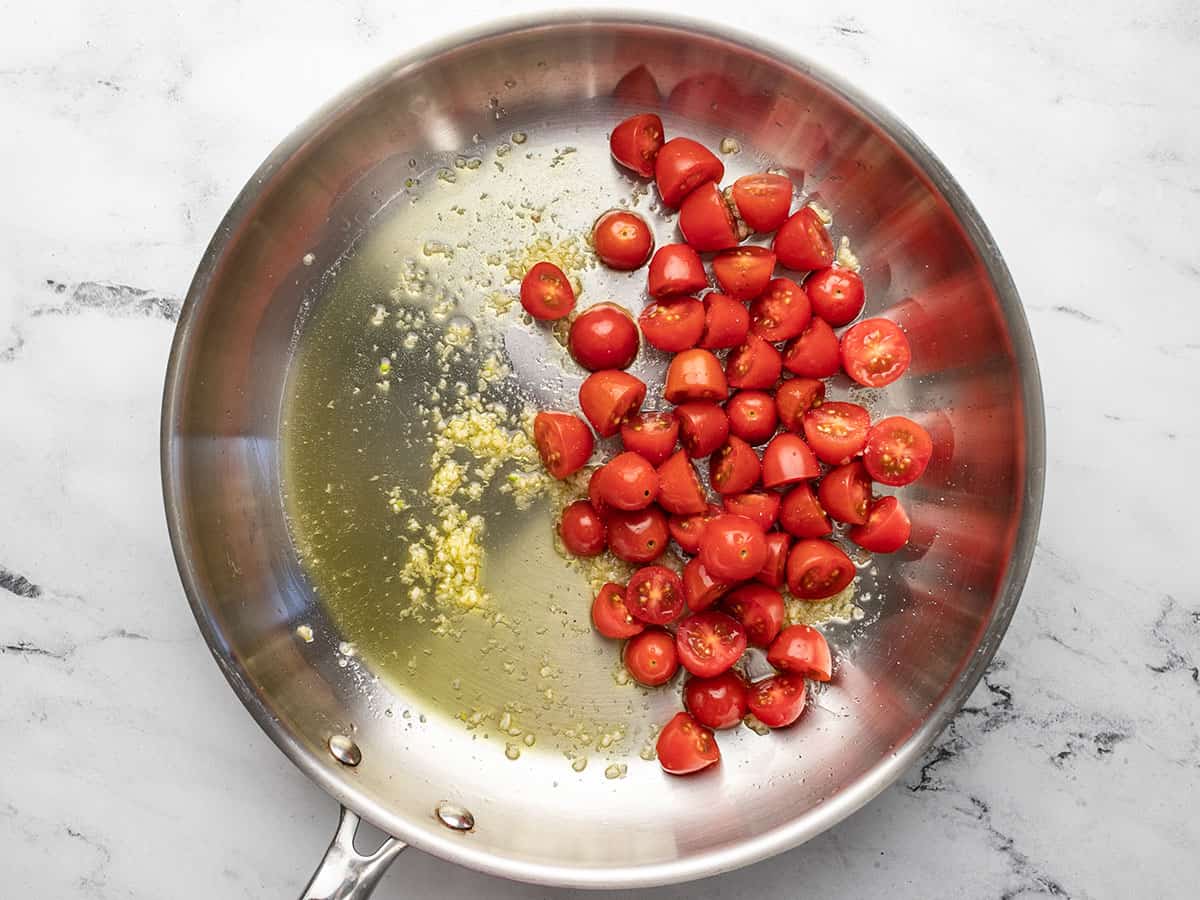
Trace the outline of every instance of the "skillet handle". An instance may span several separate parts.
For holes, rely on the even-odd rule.
[[[343,806],[338,827],[322,860],[299,900],[366,900],[373,892],[379,881],[396,856],[406,848],[406,844],[393,837],[388,837],[374,853],[367,855],[360,854],[354,847],[354,837],[361,821],[360,816]]]

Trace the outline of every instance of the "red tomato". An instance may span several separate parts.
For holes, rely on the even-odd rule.
[[[780,265],[793,270],[813,270],[827,267],[832,263],[834,256],[833,243],[823,223],[812,208],[806,206],[791,216],[779,227],[773,243],[773,249]]]
[[[747,645],[746,633],[738,621],[723,613],[710,610],[690,615],[680,621],[676,633],[676,649],[681,663],[693,675],[706,678],[713,677],[729,669],[741,656]]]
[[[859,525],[866,524],[869,504],[872,498],[872,482],[861,460],[855,460],[849,463],[833,469],[821,480],[818,491],[821,506],[834,518],[842,522]]]
[[[849,531],[848,537],[861,547],[875,553],[890,553],[900,549],[908,542],[911,532],[911,523],[908,515],[895,496],[887,496],[874,501],[870,507],[866,524],[853,526]]]
[[[852,561],[840,548],[826,540],[816,539],[804,539],[796,542],[790,551],[787,569],[787,579],[789,590],[796,598],[810,600],[823,599],[837,594],[853,581],[855,570]]]
[[[911,361],[911,352],[908,340],[903,331],[890,320],[879,318],[871,318],[858,323],[847,330],[842,337],[840,346],[842,366],[853,380],[867,387],[883,387],[896,381],[907,369]]]
[[[860,453],[866,445],[870,421],[867,410],[856,404],[835,401],[825,403],[808,411],[804,416],[803,423],[804,432],[810,446],[820,460],[830,465],[840,466],[845,464]]]
[[[713,518],[705,527],[699,556],[705,567],[714,577],[735,581],[741,581],[752,577],[761,569],[766,557],[766,542],[762,529],[752,520],[743,516],[723,514]]]
[[[784,486],[820,476],[820,469],[813,452],[801,437],[789,432],[785,432],[776,436],[765,449],[762,462],[763,483],[765,487],[772,488]]]
[[[579,401],[584,414],[601,437],[610,437],[618,433],[623,422],[638,412],[645,397],[646,386],[640,379],[619,370],[602,370],[589,375],[582,384],[579,391]]]
[[[523,278],[520,288],[520,301],[525,310],[534,318],[540,320],[556,320],[567,316],[574,307],[576,299],[572,286],[561,269],[551,263],[542,261],[532,266]]]
[[[808,326],[812,317],[811,305],[807,295],[797,283],[788,278],[776,278],[771,280],[763,294],[750,304],[750,332],[772,342],[784,341],[799,336]]]
[[[916,480],[924,473],[932,454],[932,441],[923,427],[904,417],[897,416],[884,419],[872,426],[867,436],[863,460],[867,471],[874,480],[892,486],[903,486]]]
[[[626,450],[601,467],[596,476],[595,491],[608,508],[623,510],[640,510],[654,502],[659,492],[659,477],[653,466],[639,454]]]
[[[662,98],[656,81],[645,65],[640,64],[625,73],[618,81],[611,92],[612,96],[632,106],[651,107],[657,106]]]
[[[771,280],[775,264],[775,255],[769,249],[757,246],[733,247],[717,254],[712,262],[713,273],[722,290],[732,298],[739,300],[747,300],[756,297],[766,289]]]
[[[625,646],[623,654],[624,665],[632,677],[641,684],[648,686],[655,686],[663,684],[670,680],[679,669],[678,657],[672,636],[667,632],[658,628],[651,628],[631,637]]]
[[[840,369],[840,361],[838,340],[831,327],[821,318],[814,316],[806,329],[785,347],[783,365],[789,371],[796,375],[814,378],[825,378],[836,374]]]
[[[684,596],[688,607],[693,613],[705,610],[723,596],[733,587],[735,583],[714,578],[705,568],[699,558],[693,558],[685,564],[682,577]]]
[[[580,500],[567,505],[562,514],[559,527],[560,535],[567,550],[577,557],[592,557],[598,555],[607,547],[606,525],[589,500]]]
[[[847,324],[859,315],[864,305],[864,288],[861,278],[853,270],[840,268],[824,268],[811,274],[803,284],[812,306],[813,313],[824,319],[832,326],[839,327]]]
[[[610,210],[599,217],[593,225],[593,245],[598,258],[610,268],[622,271],[636,270],[649,259],[654,242],[652,232],[644,219],[634,213],[621,210]]]
[[[714,182],[707,182],[692,190],[684,199],[680,207],[678,222],[680,230],[688,244],[698,251],[703,252],[723,250],[735,246],[745,235],[741,234],[720,190]]]
[[[650,506],[643,510],[631,511],[612,510],[607,513],[608,542],[609,548],[618,558],[628,562],[640,564],[651,562],[661,556],[668,544],[668,533],[665,515],[657,506]]]
[[[775,231],[787,220],[792,199],[793,189],[791,181],[784,176],[768,173],[759,173],[738,178],[731,187],[730,194],[740,216],[753,231],[761,233]]]
[[[555,478],[564,479],[582,467],[591,456],[594,444],[592,433],[585,423],[576,415],[558,412],[539,412],[534,419],[534,441],[544,466]]]
[[[597,512],[606,522],[611,511],[604,502],[597,491],[597,477],[601,467],[596,467],[590,474],[588,486],[588,498]]]
[[[659,489],[658,502],[666,511],[675,515],[696,515],[704,512],[708,506],[703,487],[685,451],[679,450],[670,457],[658,469]]]
[[[748,708],[753,715],[770,728],[780,728],[793,724],[800,716],[805,706],[807,690],[804,678],[798,675],[785,673],[754,682],[750,687],[748,699]]]
[[[701,259],[694,249],[686,244],[668,244],[659,248],[652,257],[648,273],[648,291],[651,296],[658,299],[670,296],[695,293],[707,287],[708,281]]]
[[[646,339],[652,346],[667,352],[675,353],[694,347],[700,339],[705,324],[705,312],[701,302],[691,297],[682,296],[662,299],[645,307],[639,317],[639,324]]]
[[[824,682],[830,681],[832,670],[832,658],[827,642],[821,632],[807,625],[793,625],[784,629],[769,647],[767,657],[770,664],[778,670]]]
[[[652,177],[655,173],[655,163],[664,141],[664,129],[660,118],[653,114],[639,114],[622,121],[614,129],[610,138],[610,147],[613,158],[622,165],[643,177]]]
[[[784,584],[786,579],[786,562],[791,543],[791,538],[787,533],[773,532],[765,536],[767,544],[767,557],[762,568],[755,576],[756,581],[774,588],[778,588]]]
[[[736,346],[744,342],[749,328],[749,316],[746,307],[741,303],[721,293],[710,292],[705,295],[703,302],[705,309],[705,327],[699,342],[699,346],[706,349],[722,349]]]
[[[710,481],[714,490],[722,494],[738,494],[746,492],[758,482],[761,470],[759,458],[751,446],[738,437],[731,436],[724,445],[711,455],[709,463]]]
[[[790,534],[801,539],[822,537],[832,532],[832,527],[827,516],[814,495],[811,486],[807,483],[801,483],[789,491],[782,500],[780,511],[780,523],[782,528]]]
[[[630,579],[626,592],[626,605],[630,613],[639,620],[650,624],[663,625],[678,617],[684,606],[683,586],[680,578],[671,570],[661,565],[651,565],[637,570]]]
[[[730,430],[730,424],[725,411],[718,404],[707,401],[690,401],[677,406],[675,413],[680,426],[681,444],[692,458],[701,458],[710,454],[727,440]]]
[[[637,327],[628,311],[621,306],[611,303],[601,303],[590,307],[580,313],[571,324],[568,337],[568,350],[578,364],[591,371],[627,368],[636,357],[639,347],[639,335]]]
[[[723,401],[728,397],[728,385],[719,361],[710,351],[698,348],[683,351],[674,357],[668,367],[664,392],[665,399],[670,403],[679,404],[692,400]]]
[[[759,444],[767,440],[774,434],[778,421],[778,413],[774,397],[769,392],[750,390],[737,393],[727,401],[725,409],[729,419],[729,431],[751,444]]]
[[[656,743],[656,753],[662,768],[670,774],[683,775],[694,773],[717,763],[721,757],[713,732],[702,725],[687,712],[679,712],[662,729]]]
[[[772,642],[781,629],[785,614],[785,604],[779,591],[762,584],[755,583],[745,585],[730,593],[723,602],[723,607],[744,626],[749,644],[756,646],[767,646]]]
[[[685,552],[694,555],[698,553],[704,529],[708,521],[721,513],[721,508],[713,504],[708,504],[705,512],[684,516],[673,516],[669,521],[668,525],[671,536]]]
[[[671,140],[662,146],[658,153],[655,165],[655,177],[663,205],[676,209],[690,192],[706,182],[720,181],[724,173],[724,166],[712,152],[697,142],[687,138],[679,137]]]
[[[621,425],[620,433],[624,448],[639,454],[653,466],[660,466],[674,451],[679,431],[679,423],[673,414],[662,412],[651,412],[634,415]]]
[[[734,671],[727,671],[712,678],[689,677],[685,683],[684,690],[685,706],[700,724],[713,729],[733,728],[740,723],[748,710],[748,690],[744,679]]]
[[[729,385],[739,389],[772,389],[780,377],[782,368],[782,359],[778,350],[766,340],[751,333],[743,344],[731,351],[726,361],[726,377]]]
[[[731,514],[744,516],[753,520],[767,533],[777,521],[781,501],[778,494],[765,491],[753,491],[723,497],[722,504],[725,511]],[[769,544],[770,535],[767,535]]]
[[[811,378],[794,378],[784,381],[775,391],[775,400],[780,421],[787,430],[798,433],[802,428],[803,413],[823,402],[825,395],[825,385],[822,381]]]
[[[600,634],[605,637],[615,639],[626,639],[643,632],[645,625],[630,615],[625,603],[626,586],[611,582],[605,584],[595,598],[591,610],[593,623]]]

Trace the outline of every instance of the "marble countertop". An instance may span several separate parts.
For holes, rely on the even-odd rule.
[[[851,0],[801,16],[795,3],[747,0],[734,6],[694,0],[688,12],[769,34],[851,79],[919,132],[962,183],[992,229],[1023,295],[1041,360],[1048,420],[1048,468],[1041,538],[1023,599],[1004,644],[976,693],[922,762],[866,809],[807,845],[748,869],[694,885],[639,892],[640,897],[1029,897],[1194,897],[1200,874],[1200,581],[1189,563],[1200,535],[1185,486],[1200,452],[1200,242],[1200,13],[1186,3],[1005,3],[960,12],[956,3],[897,4]],[[6,176],[0,218],[0,752],[0,871],[9,897],[259,898],[295,896],[331,835],[337,808],[281,755],[236,702],[210,657],[183,597],[165,532],[158,473],[158,418],[163,369],[181,299],[206,241],[246,178],[283,135],[328,96],[393,55],[464,24],[551,4],[466,1],[411,10],[383,0],[103,4],[54,0],[7,6],[0,36],[0,107],[7,111],[0,154]],[[508,884],[410,851],[387,876],[377,897],[564,897],[571,893]]]

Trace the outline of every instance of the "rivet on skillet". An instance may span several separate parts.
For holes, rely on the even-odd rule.
[[[328,747],[332,756],[344,765],[352,767],[358,766],[362,759],[362,754],[358,745],[348,737],[340,734],[335,734],[329,738]]]
[[[459,831],[471,831],[474,827],[475,821],[472,813],[464,808],[448,803],[442,803],[436,808],[435,813],[440,822],[448,828]]]

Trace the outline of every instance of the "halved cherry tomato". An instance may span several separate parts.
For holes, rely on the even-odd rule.
[[[620,432],[623,445],[627,450],[637,453],[654,466],[659,466],[674,452],[679,430],[679,423],[673,414],[664,412],[638,413],[628,418],[621,426]]]
[[[787,220],[793,193],[793,186],[790,180],[784,176],[768,173],[758,173],[737,178],[730,190],[730,196],[740,216],[753,231],[761,233],[775,231]]]
[[[738,494],[746,492],[758,482],[761,471],[761,466],[758,456],[750,445],[736,436],[730,436],[726,443],[711,455],[709,463],[710,481],[714,490],[722,494]]]
[[[680,296],[661,299],[645,307],[639,317],[639,324],[646,339],[651,345],[663,351],[675,353],[694,347],[699,340],[704,329],[705,315],[703,305],[693,297]]]
[[[865,408],[853,403],[835,401],[821,404],[805,413],[803,421],[804,434],[810,446],[820,460],[830,465],[844,465],[860,453],[866,445],[870,421],[869,414]]]
[[[664,392],[665,399],[669,402],[679,404],[692,400],[724,401],[728,395],[728,383],[717,358],[708,350],[696,348],[683,351],[674,357],[668,367]]]
[[[911,360],[911,351],[908,340],[903,331],[888,319],[872,318],[864,320],[849,328],[842,336],[840,347],[842,365],[848,375],[855,381],[865,386],[878,388],[893,383],[906,371]]]
[[[610,148],[613,158],[622,165],[643,177],[654,176],[656,160],[664,141],[664,129],[660,118],[653,114],[639,114],[626,119],[616,126],[610,138]]]
[[[579,401],[584,414],[601,437],[611,437],[618,432],[622,423],[638,412],[645,397],[646,389],[644,382],[634,376],[619,370],[602,370],[589,375],[582,384],[579,391]]]
[[[563,511],[559,525],[560,535],[567,550],[577,557],[593,557],[604,551],[607,545],[606,525],[589,500],[579,500],[568,505]]]
[[[684,608],[684,597],[682,581],[676,573],[664,566],[652,565],[637,570],[630,579],[626,592],[626,605],[630,613],[639,620],[650,624],[663,625],[678,617]]]
[[[568,350],[578,364],[591,371],[627,368],[636,358],[639,347],[639,332],[633,318],[625,308],[608,302],[594,305],[581,312],[571,324],[568,336]]]
[[[810,409],[821,404],[825,400],[825,382],[812,378],[798,378],[787,379],[775,391],[775,400],[780,421],[787,430],[798,433],[802,428],[803,415]]]
[[[862,279],[853,270],[841,268],[826,268],[812,273],[804,282],[804,288],[811,302],[813,313],[826,320],[831,326],[838,327],[847,324],[859,315],[864,305],[864,291]]]
[[[760,680],[750,685],[748,700],[748,707],[751,713],[764,724],[771,728],[781,728],[793,724],[803,712],[807,696],[807,686],[803,677],[796,674],[785,673]]]
[[[534,440],[542,462],[551,475],[558,479],[564,479],[582,467],[591,456],[594,445],[593,433],[577,415],[559,412],[539,412],[534,419]]]
[[[916,480],[924,473],[932,454],[932,441],[923,427],[904,417],[897,416],[884,419],[872,426],[867,436],[863,459],[866,469],[874,480],[892,486],[903,486]]]
[[[672,516],[668,523],[671,536],[686,553],[694,555],[698,553],[704,529],[708,522],[717,515],[721,514],[722,509],[714,504],[708,504],[705,512],[684,516]]]
[[[762,529],[752,519],[742,516],[723,514],[714,518],[705,526],[699,556],[706,568],[714,577],[736,581],[748,579],[760,570],[766,557],[766,542]]]
[[[789,432],[785,432],[776,436],[765,449],[762,462],[763,483],[765,487],[772,488],[784,486],[820,476],[820,469],[812,450],[799,436]]]
[[[601,467],[597,467],[591,471],[588,486],[588,500],[592,503],[593,507],[602,518],[607,522],[610,513],[612,512],[599,495],[597,488],[597,476]]]
[[[814,378],[825,378],[836,374],[840,369],[840,361],[838,340],[829,324],[819,317],[814,316],[806,329],[786,346],[784,353],[783,366],[796,375]]]
[[[654,107],[659,104],[661,97],[657,83],[652,74],[644,64],[640,64],[625,73],[618,81],[611,92],[611,96],[633,106]]]
[[[730,425],[726,412],[718,405],[709,401],[690,401],[676,406],[675,415],[680,425],[680,440],[688,455],[694,458],[701,458],[710,454],[727,440],[730,430]]]
[[[573,288],[562,270],[553,264],[543,261],[532,266],[523,278],[520,288],[520,301],[524,309],[534,318],[540,320],[555,320],[563,318],[569,314],[575,305],[576,299]]]
[[[648,293],[656,299],[684,294],[693,294],[707,287],[708,281],[701,259],[694,249],[686,244],[669,244],[661,247],[655,252],[651,260],[648,273]]]
[[[737,494],[729,495],[722,498],[722,504],[725,511],[731,514],[745,516],[755,521],[765,533],[771,529],[777,520],[781,501],[778,494],[765,491],[753,491]]]
[[[799,336],[808,326],[812,317],[811,305],[807,295],[799,285],[787,278],[776,278],[771,280],[764,292],[750,304],[750,331],[772,342],[784,341]]]
[[[908,542],[911,532],[911,524],[908,514],[895,496],[885,496],[873,502],[870,507],[866,524],[853,526],[849,531],[848,538],[863,548],[876,553],[890,553],[900,549]]]
[[[743,625],[749,643],[755,646],[768,646],[780,631],[785,615],[785,605],[780,591],[760,583],[742,585],[727,596],[721,605]]]
[[[779,227],[773,243],[773,249],[780,265],[793,270],[813,270],[827,267],[832,263],[834,256],[833,243],[824,224],[812,208],[806,206],[791,216]]]
[[[746,633],[739,622],[722,612],[710,610],[691,614],[680,621],[676,633],[676,649],[681,663],[691,674],[706,678],[713,677],[729,669],[741,656],[747,645]]]
[[[822,537],[832,532],[832,527],[825,512],[821,507],[808,483],[801,483],[792,488],[783,498],[780,509],[780,526],[792,536],[803,539]]]
[[[704,566],[699,558],[693,558],[684,565],[682,578],[684,595],[688,608],[693,612],[704,611],[734,587],[735,583],[715,578]]]
[[[756,581],[774,588],[778,588],[784,584],[786,579],[786,565],[788,552],[791,544],[791,538],[787,533],[773,532],[766,535],[767,549],[767,557],[761,570],[754,576]]]
[[[832,670],[832,659],[828,644],[821,632],[810,626],[800,624],[786,627],[771,644],[767,654],[768,662],[778,670],[825,682],[830,681]]]
[[[743,344],[731,351],[726,361],[726,378],[729,385],[739,389],[769,389],[774,387],[780,376],[782,368],[782,359],[778,350],[766,340],[754,334],[749,334]]]
[[[842,522],[859,525],[867,523],[868,510],[872,497],[872,482],[861,460],[855,460],[849,463],[833,469],[824,476],[819,485],[818,494],[821,506],[834,518]]]
[[[787,580],[790,592],[799,599],[823,599],[837,594],[853,581],[855,573],[853,562],[840,548],[826,540],[816,539],[807,539],[796,541],[788,555]]]
[[[721,293],[710,292],[705,295],[703,302],[705,309],[705,327],[699,342],[699,346],[706,349],[722,349],[736,346],[744,342],[749,328],[749,316],[746,307],[741,303]]]
[[[680,230],[688,244],[698,251],[703,252],[723,250],[735,246],[746,235],[739,232],[738,226],[718,186],[713,182],[708,182],[695,188],[684,198],[680,207],[678,222]]]
[[[666,511],[675,515],[695,515],[704,512],[708,505],[703,487],[695,470],[685,451],[679,449],[660,466],[658,471],[659,487],[658,502]]]
[[[769,249],[757,246],[733,247],[717,254],[712,262],[713,273],[722,290],[732,298],[739,300],[748,300],[758,296],[769,286],[775,265],[775,255]]]
[[[656,753],[662,768],[671,775],[686,775],[699,771],[717,763],[721,757],[713,732],[702,725],[687,712],[679,712],[665,725],[657,738]]]
[[[750,444],[759,444],[770,438],[775,432],[778,421],[778,413],[774,397],[769,392],[754,390],[739,392],[727,401],[725,409],[729,419],[730,431]]]
[[[653,235],[647,223],[637,214],[622,210],[611,210],[599,216],[593,226],[593,246],[598,257],[607,267],[621,271],[629,271],[637,269],[649,259],[654,243]]]
[[[591,610],[592,620],[598,632],[605,637],[615,639],[626,639],[642,632],[646,626],[630,615],[625,604],[626,586],[610,582],[605,584],[595,598]]]
[[[657,628],[650,628],[630,638],[623,651],[623,661],[627,670],[636,681],[647,686],[657,686],[665,683],[673,678],[679,667],[678,656],[673,638],[667,631]]]
[[[740,724],[748,709],[748,688],[742,676],[733,671],[727,671],[711,678],[689,677],[684,685],[684,701],[687,708],[700,724],[713,729],[730,728]]]
[[[668,544],[668,533],[665,515],[656,505],[642,510],[632,511],[610,510],[606,515],[609,548],[618,558],[628,562],[641,564],[651,562],[661,556]]]
[[[720,181],[724,173],[723,163],[708,149],[694,140],[678,137],[667,142],[659,149],[655,165],[655,179],[664,205],[676,209],[690,192],[706,182]]]
[[[659,477],[654,467],[639,454],[626,450],[602,466],[596,476],[596,492],[607,507],[622,510],[638,510],[647,507],[657,498],[659,491]]]

